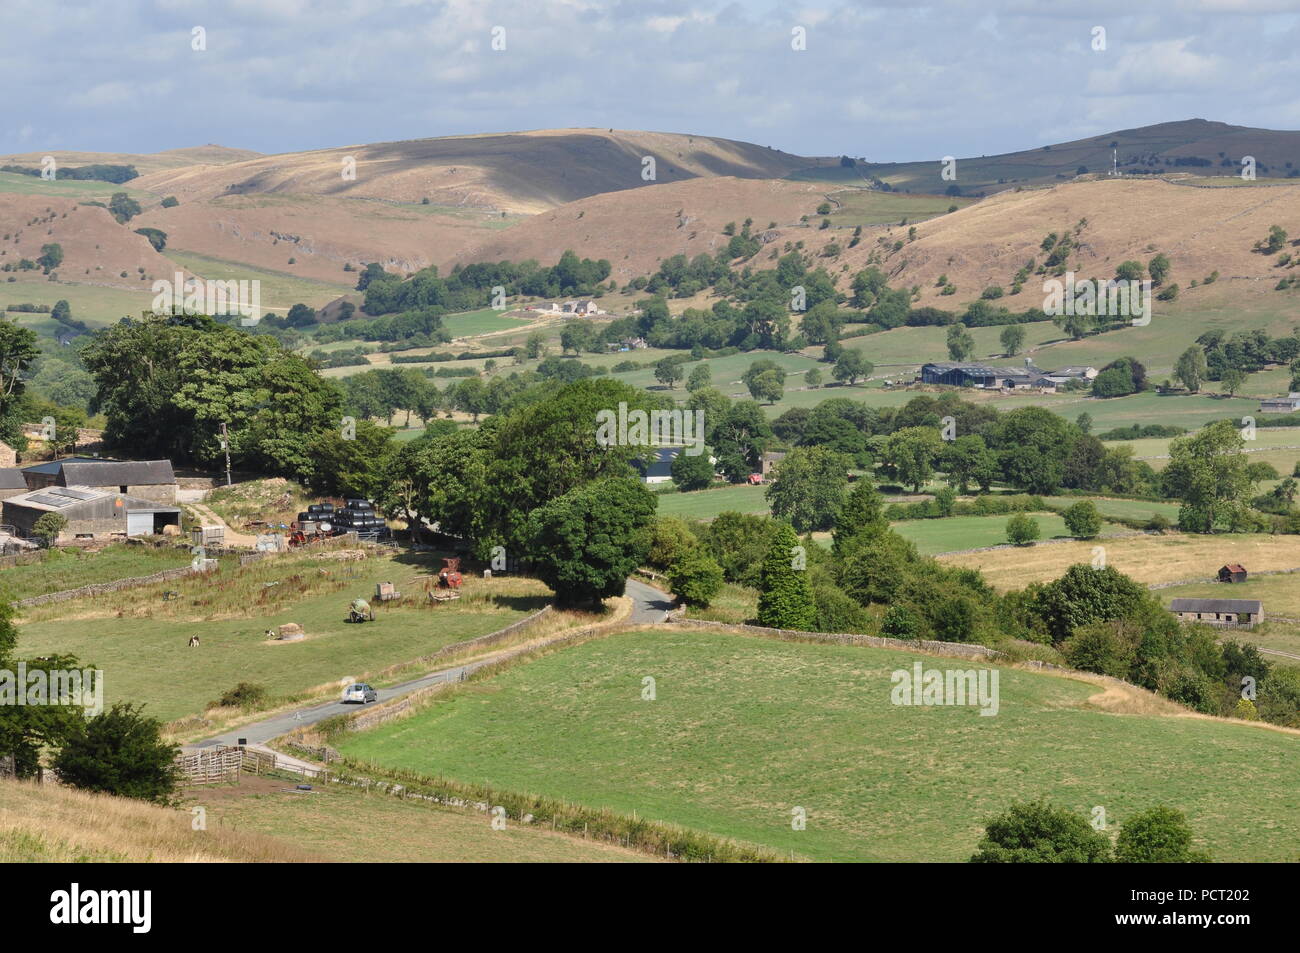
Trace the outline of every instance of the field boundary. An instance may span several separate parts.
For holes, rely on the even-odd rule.
[[[909,640],[849,633],[825,633],[783,629],[750,625],[674,617],[670,612],[669,623],[676,626],[736,634],[747,634],[793,642],[811,642],[841,645],[868,646],[966,658],[1000,659],[1011,661],[1007,654],[983,645],[925,640]]]
[[[164,570],[145,576],[124,578],[104,583],[91,584],[77,588],[48,593],[16,601],[14,607],[23,608],[64,601],[122,590],[128,588],[181,578],[195,572],[192,566],[186,566]]]

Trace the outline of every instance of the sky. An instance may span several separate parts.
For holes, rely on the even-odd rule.
[[[803,155],[854,155],[878,162],[995,154],[1165,121],[1199,118],[1277,129],[1300,129],[1300,0],[971,0],[775,3],[760,0],[227,0],[0,0],[0,153],[72,150],[144,153],[211,143],[269,153],[436,136],[566,127],[644,129],[741,139]]]

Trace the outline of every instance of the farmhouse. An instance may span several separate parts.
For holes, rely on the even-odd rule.
[[[775,470],[779,464],[787,455],[785,451],[766,451],[761,454],[760,459],[760,471],[765,479],[769,478],[774,475]]]
[[[28,489],[36,490],[48,487],[89,487],[105,492],[122,494],[169,505],[176,502],[177,482],[170,460],[140,461],[117,461],[91,457],[70,457],[28,467],[23,469]]]
[[[1289,413],[1300,410],[1300,393],[1291,393],[1285,397],[1265,398],[1261,400],[1260,409],[1261,413]]]
[[[49,486],[3,500],[3,523],[13,526],[18,536],[33,537],[35,522],[47,513],[58,513],[66,518],[67,524],[55,542],[75,540],[162,534],[166,525],[181,526],[181,512],[176,506],[161,506],[155,501],[102,490],[86,486]]]
[[[1247,581],[1247,571],[1244,566],[1237,564],[1228,564],[1220,568],[1218,575],[1218,581],[1225,583],[1241,583]]]
[[[1262,603],[1258,600],[1216,599],[1178,598],[1172,600],[1170,609],[1181,621],[1223,625],[1239,625],[1250,626],[1263,620]]]

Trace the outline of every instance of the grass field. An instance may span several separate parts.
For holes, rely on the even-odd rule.
[[[657,513],[662,516],[676,516],[692,519],[711,520],[722,512],[731,511],[749,514],[753,513],[764,514],[770,511],[765,496],[766,486],[753,486],[743,484],[705,490],[659,494]]]
[[[1292,784],[1295,738],[1275,731],[1203,718],[1116,714],[1087,706],[1099,688],[1078,680],[1001,668],[998,715],[984,718],[970,707],[911,707],[890,704],[892,670],[909,670],[916,656],[882,649],[778,642],[717,633],[641,630],[614,635],[513,667],[404,719],[342,740],[344,754],[400,768],[542,794],[698,829],[820,860],[960,861],[972,854],[986,821],[1016,800],[1044,797],[1084,815],[1103,804],[1112,825],[1158,802],[1185,810],[1199,842],[1219,860],[1290,860],[1300,851],[1300,799]],[[642,678],[656,678],[656,701],[641,701]],[[792,830],[791,811],[800,806],[807,812],[807,830]]]
[[[890,525],[896,532],[913,542],[922,555],[933,555],[961,550],[1007,544],[1006,525],[1010,515],[991,516],[959,516],[944,518],[899,521]],[[1031,513],[1030,517],[1039,525],[1040,541],[1071,537],[1061,517],[1053,514]],[[1130,531],[1117,524],[1103,523],[1101,533],[1125,533]],[[1031,560],[1031,547],[1019,548],[1022,558]]]
[[[495,631],[546,605],[549,591],[531,580],[484,580],[467,577],[460,602],[423,608],[420,575],[430,572],[439,562],[431,557],[377,557],[361,562],[343,562],[293,554],[204,577],[197,577],[27,610],[19,630],[18,649],[23,655],[70,653],[105,672],[105,704],[126,700],[148,703],[150,715],[167,720],[199,712],[242,680],[263,685],[272,696],[292,695],[347,677],[359,677],[429,654],[444,646]],[[377,622],[355,625],[345,623],[348,603],[357,596],[371,598],[379,581],[390,581],[410,598],[400,606],[376,606]],[[268,641],[266,630],[287,622],[301,623],[308,637],[300,642]],[[186,647],[191,635],[201,637],[198,650]],[[163,600],[165,589],[179,592],[177,600]]]
[[[1300,457],[1300,428],[1279,427],[1256,429],[1254,440],[1246,441],[1244,448],[1250,463],[1269,462],[1284,476],[1290,475]],[[1159,472],[1169,463],[1170,446],[1175,438],[1144,438],[1130,441],[1106,441],[1107,447],[1128,446],[1132,448],[1135,459],[1143,460]],[[1258,405],[1244,413],[1254,416],[1258,413]]]
[[[93,554],[80,547],[50,550],[42,562],[20,565],[0,570],[0,590],[10,599],[18,600],[38,595],[131,577],[148,575],[162,570],[176,568],[189,564],[192,558],[187,549],[178,547],[156,548],[139,545],[113,544]]]
[[[5,172],[0,172],[0,192],[47,196],[53,198],[68,198],[107,203],[114,193],[125,192],[146,208],[159,200],[150,193],[133,188],[130,183],[118,184],[95,180],[58,179],[56,170],[56,180],[48,181],[36,176]]]
[[[142,281],[140,291],[33,279],[22,279],[12,282],[0,279],[0,303],[7,307],[12,304],[29,303],[52,306],[60,300],[68,300],[73,318],[91,325],[108,325],[125,316],[138,318],[140,313],[149,309],[154,299],[149,283]],[[51,320],[47,314],[26,314],[14,312],[6,315],[11,320],[16,319],[25,325],[29,319]]]
[[[509,822],[504,830],[493,830],[488,815],[445,808],[342,785],[320,785],[308,794],[294,789],[293,782],[244,777],[239,785],[189,791],[188,803],[206,807],[210,829],[269,836],[336,861],[374,863],[397,862],[651,862],[653,858],[636,852]]]
[[[319,307],[352,290],[353,286],[342,282],[328,282],[211,257],[169,247],[163,254],[179,266],[206,280],[260,280],[261,303],[263,310],[286,311],[296,303]]]
[[[1064,509],[1083,499],[1090,499],[1104,518],[1111,519],[1128,519],[1148,521],[1156,515],[1162,515],[1173,524],[1177,522],[1180,508],[1180,504],[1173,502],[1133,500],[1097,497],[1050,497],[1046,498],[1047,504],[1055,509]]]
[[[1226,562],[1240,562],[1252,571],[1300,568],[1300,537],[1256,534],[1225,534],[1203,535],[1173,533],[1163,535],[1140,534],[1129,537],[1096,541],[1065,542],[1031,550],[1032,558],[1026,558],[1026,551],[1015,549],[940,557],[945,564],[966,566],[981,570],[989,583],[999,590],[1021,588],[1033,581],[1048,582],[1058,577],[1074,564],[1092,564],[1094,546],[1104,547],[1107,564],[1146,585],[1213,578]]]
[[[1257,599],[1263,601],[1266,618],[1278,616],[1300,618],[1300,574],[1250,575],[1245,583],[1226,584],[1214,582],[1193,584],[1160,590],[1160,596],[1165,601],[1174,598],[1212,598]],[[1246,568],[1250,570],[1258,568],[1246,563]]]
[[[527,322],[504,316],[501,312],[491,308],[486,308],[481,310],[448,315],[443,318],[443,327],[450,332],[453,338],[471,337],[479,335],[515,329],[524,326]]]
[[[853,188],[830,192],[827,197],[834,209],[829,216],[833,226],[846,227],[892,224],[897,224],[903,221],[912,224],[947,213],[954,204],[959,208],[971,204],[972,200],[919,193],[886,192],[864,188]]]

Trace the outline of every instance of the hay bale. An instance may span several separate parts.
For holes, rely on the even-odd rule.
[[[282,641],[297,641],[305,638],[305,633],[302,626],[297,623],[287,623],[279,626],[277,630],[277,638]]]

